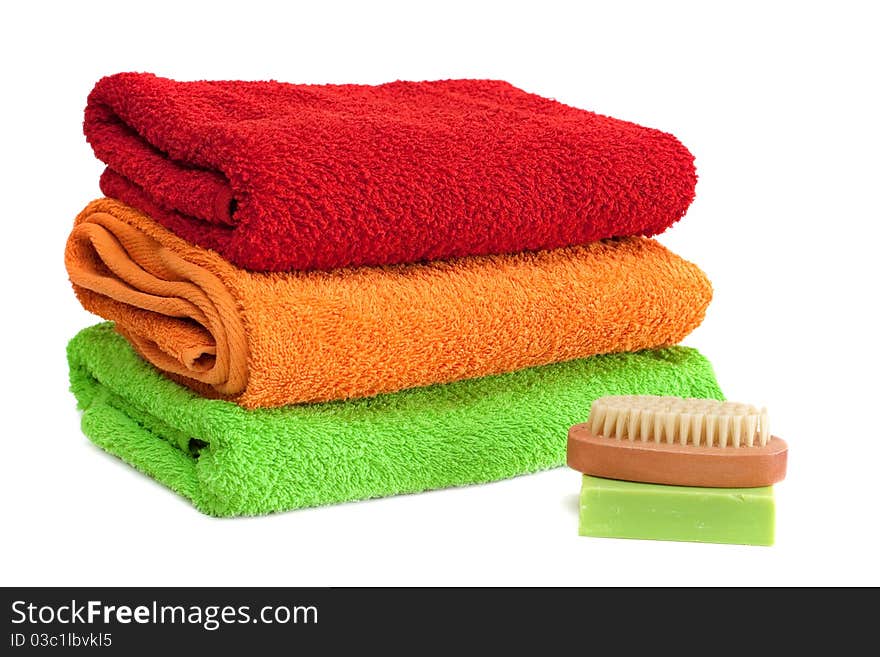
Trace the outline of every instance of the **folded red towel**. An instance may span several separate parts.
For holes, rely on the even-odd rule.
[[[186,239],[215,250],[236,265],[253,270],[329,269],[352,265],[376,265],[567,246],[609,237],[660,232],[681,217],[693,198],[696,178],[691,154],[671,135],[578,109],[519,90],[505,82],[485,80],[396,82],[380,85],[296,85],[273,82],[178,82],[149,74],[123,73],[101,79],[89,96],[83,129],[97,156],[108,165],[100,183],[104,193],[138,207]]]

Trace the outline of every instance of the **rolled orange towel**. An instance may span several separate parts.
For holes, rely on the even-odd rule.
[[[186,242],[140,212],[109,198],[91,202],[77,218],[66,248],[65,263],[78,298],[86,309],[113,321],[144,358],[175,379],[205,394],[225,398],[250,408],[363,397],[409,388],[482,376],[605,353],[655,348],[678,342],[701,322],[711,297],[711,286],[702,271],[649,238],[632,237],[549,251],[465,258],[451,261],[315,272],[259,273],[236,268],[214,252]]]

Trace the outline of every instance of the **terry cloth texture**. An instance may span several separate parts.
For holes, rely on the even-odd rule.
[[[251,410],[220,400],[208,400],[165,378],[139,357],[108,323],[83,330],[68,346],[71,387],[83,410],[82,429],[93,442],[186,497],[205,513],[221,516],[248,515],[497,480],[562,465],[565,461],[567,431],[571,425],[586,420],[592,400],[603,395],[648,394],[722,398],[709,362],[693,349],[678,347],[636,353],[608,355],[523,370],[514,373],[410,390],[363,400]]]
[[[564,247],[616,236],[657,234],[682,217],[693,198],[696,178],[692,154],[672,135],[575,108],[522,91],[503,81],[454,80],[363,85],[297,85],[274,82],[178,82],[149,74],[123,73],[101,79],[89,96],[83,129],[97,156],[108,165],[100,183],[103,193],[139,208],[187,240],[217,251],[234,264],[252,270],[281,271],[389,264]]]
[[[83,307],[117,323],[118,328],[148,361],[199,391],[230,399],[250,408],[354,398],[499,373],[598,354],[659,347],[677,343],[701,322],[712,293],[704,273],[648,238],[632,237],[553,251],[467,258],[453,261],[317,272],[257,273],[236,268],[211,251],[187,243],[141,213],[118,202],[106,199],[93,202],[78,216],[66,250],[66,266]]]

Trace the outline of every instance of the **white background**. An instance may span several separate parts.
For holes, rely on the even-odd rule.
[[[418,3],[266,3],[108,2],[2,3],[2,252],[3,318],[2,533],[0,571],[3,585],[413,585],[878,584],[878,359],[877,355],[878,211],[878,21],[867,3],[735,3],[722,12],[712,3],[533,3]],[[490,485],[237,520],[218,520],[201,515],[182,499],[92,446],[82,434],[66,378],[65,343],[77,330],[98,320],[81,310],[69,287],[61,259],[73,216],[98,193],[99,165],[81,134],[82,110],[88,93],[99,76],[136,69],[182,79],[276,79],[294,82],[377,83],[396,79],[503,78],[531,92],[675,133],[698,157],[698,197],[687,217],[660,240],[707,271],[717,290],[705,323],[686,341],[708,355],[729,398],[768,405],[775,430],[791,444],[788,479],[777,487],[777,546],[765,548],[578,538],[576,510],[579,475],[564,469]]]

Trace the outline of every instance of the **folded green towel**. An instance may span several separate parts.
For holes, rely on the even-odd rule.
[[[568,426],[586,420],[592,400],[603,395],[644,394],[722,398],[709,362],[693,349],[678,347],[636,353],[600,356],[467,381],[410,390],[362,400],[248,410],[226,401],[205,399],[167,379],[136,355],[109,323],[82,330],[68,345],[71,387],[83,411],[82,428],[93,442],[188,498],[203,512],[216,516],[248,515],[496,480],[564,464]]]

